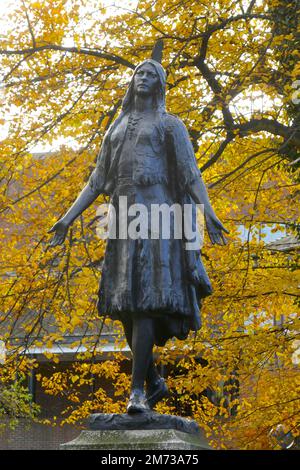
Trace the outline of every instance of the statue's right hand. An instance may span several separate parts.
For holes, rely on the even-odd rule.
[[[62,219],[61,219],[53,225],[53,227],[46,233],[50,233],[55,232],[55,234],[49,245],[51,247],[57,246],[58,245],[63,244],[68,232],[69,224],[67,223]]]

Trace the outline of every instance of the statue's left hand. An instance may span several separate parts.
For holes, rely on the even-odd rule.
[[[54,226],[47,232],[50,233],[55,232],[55,234],[51,242],[50,243],[50,247],[53,247],[57,245],[63,244],[68,232],[69,225],[64,219],[60,219],[59,221],[54,224]]]
[[[230,232],[224,227],[224,226],[220,220],[219,220],[215,214],[213,214],[207,213],[209,214],[205,214],[205,218],[207,230],[212,244],[224,245],[227,244],[227,240],[223,233],[223,232],[228,233]]]

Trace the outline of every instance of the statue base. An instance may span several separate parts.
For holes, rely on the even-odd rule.
[[[88,418],[89,430],[83,430],[79,436],[70,442],[60,445],[60,449],[65,450],[206,450],[211,449],[203,432],[195,421],[171,415],[162,415],[151,411],[146,413],[126,414],[93,414]]]

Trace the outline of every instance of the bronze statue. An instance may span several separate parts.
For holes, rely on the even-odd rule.
[[[122,104],[122,111],[112,124],[105,135],[95,168],[88,182],[70,209],[48,232],[56,232],[50,246],[55,246],[64,242],[69,227],[78,216],[102,193],[110,196],[111,204],[118,210],[121,196],[126,197],[129,205],[139,203],[150,209],[151,204],[178,204],[182,207],[186,204],[203,204],[206,226],[212,243],[225,244],[226,240],[223,234],[226,230],[213,211],[195,157],[186,127],[179,118],[166,112],[165,103],[166,73],[156,57],[140,63],[135,69]],[[98,308],[100,315],[106,314],[121,321],[133,356],[131,392],[126,412],[131,413],[147,411],[168,394],[166,383],[159,374],[155,365],[152,352],[154,344],[163,346],[170,337],[185,339],[191,330],[196,331],[201,327],[200,313],[201,299],[212,292],[211,285],[201,260],[200,250],[186,250],[184,238],[175,238],[172,229],[170,239],[163,238],[160,233],[154,238],[145,237],[129,238],[120,237],[108,238],[99,290]],[[122,222],[128,225],[131,220],[129,214]]]

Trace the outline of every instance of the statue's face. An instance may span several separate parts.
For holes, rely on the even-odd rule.
[[[138,95],[142,96],[146,96],[153,95],[157,88],[159,81],[155,68],[149,64],[144,64],[139,68],[135,74],[134,79],[134,92]]]

